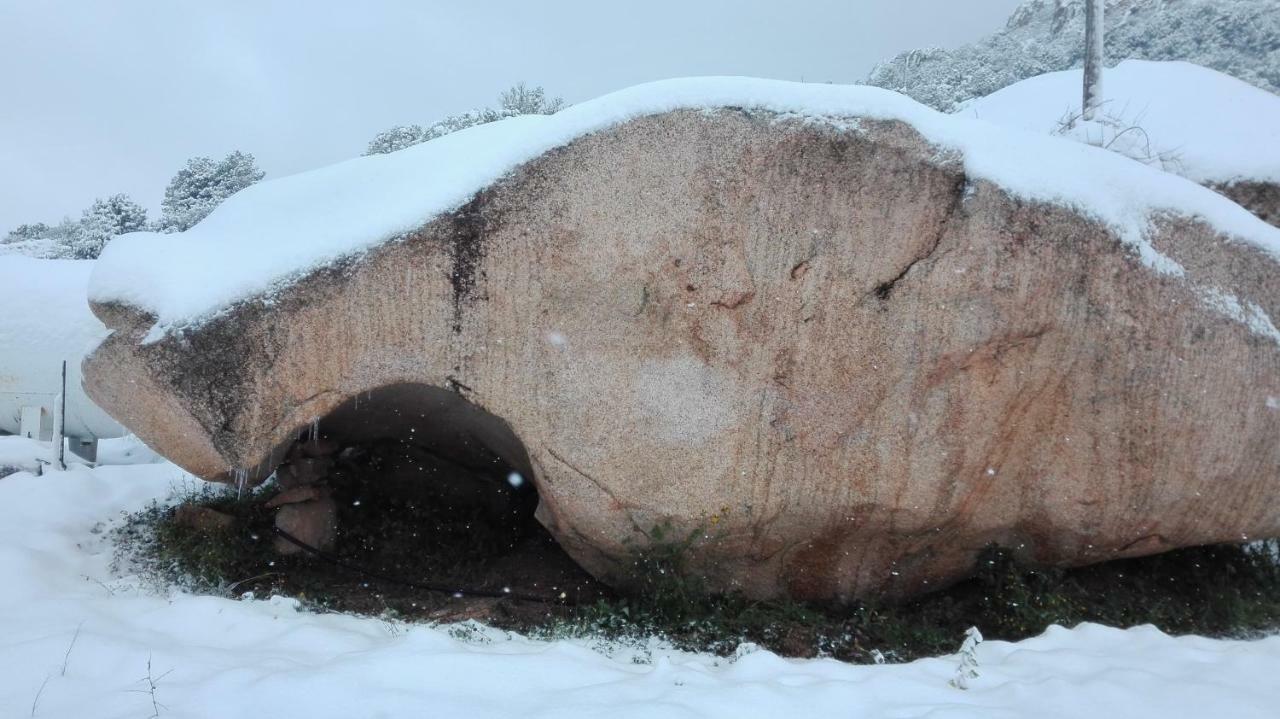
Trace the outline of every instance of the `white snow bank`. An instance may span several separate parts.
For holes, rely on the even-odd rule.
[[[37,472],[40,466],[49,464],[54,461],[53,450],[51,443],[43,442],[37,440],[19,436],[0,436],[0,479],[14,470],[33,472]]]
[[[55,460],[53,443],[19,436],[0,436],[0,479],[13,470],[37,473],[44,467],[49,467]],[[97,466],[142,464],[158,462],[160,458],[151,449],[131,435],[124,437],[105,439],[99,443],[96,462]],[[69,450],[64,453],[64,460],[69,465],[84,465],[88,463]]]
[[[13,242],[0,242],[0,256],[17,255],[43,259],[55,257],[59,249],[54,241],[50,239],[40,238]]]
[[[655,644],[638,652],[609,656],[581,642],[540,642],[473,625],[462,640],[444,628],[300,611],[290,599],[242,601],[187,595],[151,596],[134,579],[112,575],[109,524],[124,511],[133,511],[195,480],[168,464],[14,475],[0,483],[0,716],[127,718],[153,716],[153,697],[163,717],[491,717],[631,717],[930,716],[957,719],[1119,717],[1134,719],[1189,717],[1273,718],[1280,703],[1280,636],[1249,642],[1170,637],[1149,627],[1123,631],[1092,625],[1051,631],[1020,643],[986,642],[976,650],[980,675],[966,692],[948,686],[958,660],[947,657],[894,666],[852,666],[829,660],[788,660],[760,650],[735,660],[676,652]]]
[[[1,255],[0,261],[0,428],[14,433],[18,432],[19,408],[26,405],[43,406],[52,413],[54,399],[60,391],[62,360],[67,362],[66,432],[70,436],[89,438],[121,436],[123,428],[89,400],[82,390],[80,367],[82,360],[109,332],[90,311],[87,299],[87,288],[94,261],[37,259],[16,255]]]
[[[1082,73],[1080,69],[1045,74],[1022,81],[965,105],[958,113],[1004,126],[1042,133],[1056,133],[1094,144],[1107,145],[1125,154],[1202,183],[1227,183],[1238,180],[1280,182],[1280,97],[1217,71],[1186,62],[1156,62],[1127,60],[1103,72],[1102,93],[1104,102],[1099,119],[1064,128],[1064,120],[1075,118],[1080,112]]]
[[[786,113],[848,126],[847,117],[905,120],[942,148],[961,151],[970,176],[990,180],[1027,199],[1071,205],[1113,226],[1156,269],[1173,272],[1181,270],[1142,239],[1152,212],[1166,209],[1203,217],[1221,231],[1253,243],[1280,259],[1280,233],[1228,200],[1184,180],[1144,167],[1096,148],[939,113],[904,96],[874,87],[807,84],[745,78],[688,78],[640,85],[571,107],[551,116],[524,116],[472,128],[388,155],[363,157],[305,173],[257,184],[231,197],[200,224],[179,235],[136,233],[117,238],[108,245],[93,275],[89,294],[94,301],[121,301],[157,316],[157,333],[200,322],[236,301],[271,292],[310,270],[394,238],[461,204],[520,164],[576,138],[640,116],[684,108],[744,107]]]

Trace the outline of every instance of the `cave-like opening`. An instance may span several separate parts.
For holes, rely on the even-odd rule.
[[[534,518],[539,498],[527,451],[508,423],[451,390],[417,383],[397,383],[354,395],[299,434],[275,473],[280,492],[267,505],[277,507],[276,525],[352,565],[412,582],[430,581],[491,590],[510,588],[552,596],[567,591],[577,595],[593,583]],[[299,555],[298,548],[276,538],[279,551]]]

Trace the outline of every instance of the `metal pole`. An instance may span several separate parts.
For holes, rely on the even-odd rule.
[[[1083,97],[1082,118],[1087,121],[1093,120],[1097,109],[1101,103],[1102,87],[1101,75],[1104,58],[1104,0],[1086,0],[1084,70],[1083,68]]]
[[[58,417],[55,426],[55,436],[54,436],[57,466],[61,470],[65,470],[65,410],[67,363],[63,359],[61,374],[61,391],[59,397]]]

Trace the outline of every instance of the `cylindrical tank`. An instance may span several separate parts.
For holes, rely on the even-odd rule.
[[[109,332],[90,311],[87,301],[87,286],[93,260],[46,260],[14,255],[0,255],[0,430],[19,434],[23,411],[27,407],[28,427],[32,416],[39,416],[41,408],[48,419],[54,416],[55,400],[61,389],[62,362],[66,360],[67,382],[65,436],[87,440],[122,436],[127,430],[89,400],[81,387],[81,361]]]

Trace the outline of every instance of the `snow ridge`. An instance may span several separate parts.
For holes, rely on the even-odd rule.
[[[895,92],[867,86],[839,86],[732,77],[671,79],[637,86],[576,105],[550,116],[523,116],[474,127],[390,154],[362,157],[300,174],[256,184],[228,199],[202,222],[179,234],[133,233],[114,239],[104,251],[92,276],[89,296],[93,302],[120,302],[156,316],[152,338],[205,321],[236,302],[272,293],[315,269],[400,237],[458,206],[523,163],[579,137],[640,117],[676,110],[733,107],[805,117],[851,131],[858,118],[905,121],[943,151],[958,151],[971,178],[988,180],[1025,199],[1068,205],[1110,226],[1154,268],[1177,272],[1176,264],[1160,256],[1144,238],[1151,216],[1163,210],[1203,218],[1220,232],[1254,244],[1280,261],[1280,233],[1227,199],[1187,181],[1093,147],[1028,132],[1000,128],[985,122],[939,113]]]

